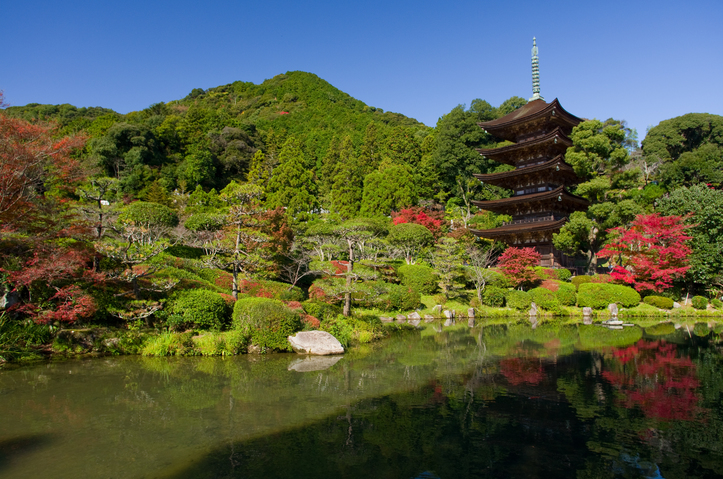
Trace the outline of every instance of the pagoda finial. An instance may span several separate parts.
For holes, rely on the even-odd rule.
[[[537,38],[533,37],[532,60],[532,69],[533,91],[533,96],[527,101],[539,100],[537,99],[544,100],[544,98],[540,96],[539,68],[538,49],[536,43],[536,39]]]

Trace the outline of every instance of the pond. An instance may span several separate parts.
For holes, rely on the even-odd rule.
[[[691,478],[723,477],[723,341],[704,327],[692,329],[658,328],[656,337],[635,326],[617,332],[597,325],[502,325],[468,328],[465,324],[444,328],[437,324],[347,352],[343,357],[306,358],[291,354],[249,355],[226,358],[168,358],[114,357],[41,363],[0,370],[0,475],[4,478],[52,477],[125,478],[325,477],[374,478],[560,477]]]

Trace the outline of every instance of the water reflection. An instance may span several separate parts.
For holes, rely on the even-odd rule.
[[[0,372],[0,406],[5,413],[0,428],[0,466],[3,477],[28,477],[38,474],[70,477],[493,477],[717,477],[723,462],[721,344],[716,334],[699,335],[673,329],[669,334],[652,336],[638,327],[614,331],[597,326],[512,324],[471,328],[462,323],[435,330],[435,325],[333,358],[303,358],[292,354],[227,358],[112,358],[44,364]],[[45,438],[34,448],[32,439],[17,455],[5,456],[1,445],[18,437]]]

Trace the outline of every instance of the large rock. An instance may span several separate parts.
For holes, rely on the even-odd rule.
[[[380,321],[383,323],[389,323],[393,321],[393,318],[390,317],[380,316]]]
[[[475,318],[475,309],[473,308],[469,308],[468,311],[468,318]]]
[[[344,349],[340,342],[335,337],[329,333],[324,331],[302,331],[293,336],[289,336],[288,339],[294,351],[301,354],[322,355],[327,355],[340,354],[344,353]]]
[[[20,299],[19,294],[15,291],[5,291],[4,289],[0,289],[0,311],[11,307],[18,303],[19,303]]]
[[[531,304],[531,308],[529,311],[529,315],[532,316],[536,316],[538,312],[538,308],[536,304],[537,303],[532,302]]]
[[[682,307],[680,303],[676,302],[673,303],[673,308],[678,309],[676,308],[680,308]]]
[[[308,372],[324,370],[328,369],[342,359],[342,356],[329,357],[311,356],[309,357],[296,359],[289,365],[287,369],[299,372]]]
[[[411,320],[420,320],[422,319],[421,315],[417,312],[414,312],[410,314],[409,313],[408,318],[410,321],[411,323]]]
[[[401,314],[399,314],[395,316],[397,323],[405,323],[407,319],[407,317]]]
[[[613,318],[617,318],[618,314],[618,307],[616,303],[612,303],[608,305],[608,309],[610,313]]]
[[[583,307],[583,315],[586,316],[591,316],[593,311],[591,307]]]
[[[436,319],[435,316],[429,314],[425,314],[424,317],[425,322],[427,323],[432,322]]]
[[[452,319],[455,317],[455,312],[450,310],[444,310],[443,313],[443,315],[445,318]]]

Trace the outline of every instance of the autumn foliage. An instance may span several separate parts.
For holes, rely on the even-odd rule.
[[[397,212],[392,212],[391,214],[394,225],[405,223],[410,223],[419,224],[425,227],[433,234],[435,238],[439,237],[442,231],[442,225],[444,224],[442,212],[429,210],[421,207],[411,207]]]
[[[671,287],[674,280],[683,276],[689,268],[688,260],[691,250],[687,243],[690,238],[685,231],[692,226],[683,224],[683,218],[679,216],[661,216],[657,213],[647,215],[638,215],[629,228],[620,227],[609,230],[615,236],[610,243],[600,252],[599,257],[609,257],[612,263],[618,263],[610,274],[614,279],[631,284],[639,291],[650,290],[660,292]]]
[[[699,406],[700,398],[697,392],[699,385],[695,364],[690,358],[677,355],[676,345],[661,340],[650,342],[641,340],[634,345],[613,351],[613,360],[601,375],[619,391],[619,405],[628,408],[638,407],[646,417],[665,420],[693,420],[701,410]]]
[[[498,265],[503,274],[517,285],[527,282],[531,282],[537,279],[536,273],[534,267],[538,265],[540,261],[540,255],[533,247],[522,248],[510,247],[498,258]]]

